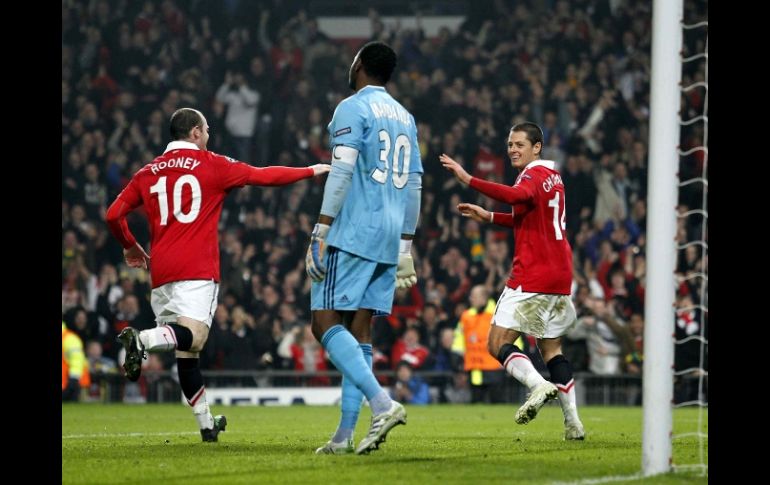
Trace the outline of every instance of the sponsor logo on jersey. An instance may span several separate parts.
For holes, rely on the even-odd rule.
[[[335,132],[334,135],[336,137],[346,134],[351,133],[351,127],[346,127]]]

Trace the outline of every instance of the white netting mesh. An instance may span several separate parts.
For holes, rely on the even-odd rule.
[[[707,201],[708,183],[708,38],[707,3],[703,1],[685,1],[683,28],[681,129],[678,220],[677,235],[678,260],[676,274],[678,286],[675,335],[674,404],[675,408],[698,407],[697,419],[681,417],[681,426],[674,426],[679,432],[672,435],[675,452],[672,466],[675,471],[694,470],[708,474],[708,462],[706,455],[708,440],[708,209]],[[676,447],[680,444],[696,452],[676,453]],[[679,419],[675,412],[673,420]]]

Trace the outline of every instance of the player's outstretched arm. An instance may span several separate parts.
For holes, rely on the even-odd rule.
[[[471,178],[472,178],[459,163],[445,154],[441,154],[439,158],[443,166],[448,170],[453,173],[456,178],[462,183],[466,185],[470,184]]]
[[[330,172],[331,170],[331,165],[329,164],[324,163],[321,163],[313,165],[309,168],[313,169],[313,175],[316,176],[322,175]]]
[[[492,213],[489,211],[475,204],[465,203],[461,203],[457,205],[457,207],[463,217],[467,217],[472,219],[478,222],[486,223],[487,222],[492,222]]]
[[[513,211],[509,213],[491,212],[477,205],[468,203],[460,203],[457,207],[463,217],[468,217],[478,222],[486,223],[489,222],[500,226],[513,227]]]
[[[247,180],[247,184],[251,185],[274,186],[287,185],[309,177],[322,175],[329,172],[332,168],[327,164],[317,164],[309,167],[300,167],[270,166],[262,168],[258,167],[247,167],[250,169]]]
[[[448,170],[453,173],[460,182],[470,186],[481,193],[498,201],[514,205],[512,204],[523,202],[529,200],[534,196],[530,189],[528,190],[519,186],[512,187],[505,185],[487,181],[471,176],[465,171],[461,165],[444,153],[439,158],[443,166]]]

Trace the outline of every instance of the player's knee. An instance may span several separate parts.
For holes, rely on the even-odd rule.
[[[191,352],[198,353],[202,351],[207,339],[205,338],[207,337],[203,337],[199,338],[195,338],[193,339],[193,343],[190,348],[189,351]]]
[[[321,325],[314,321],[311,325],[311,330],[314,336],[317,340],[317,341],[321,342],[325,329],[321,328]]]
[[[538,345],[543,359],[546,363],[555,357],[562,354],[562,350],[560,342],[556,342],[551,340],[542,339],[538,339]]]
[[[196,353],[201,352],[207,340],[208,332],[201,331],[197,329],[192,330],[193,339],[192,344],[189,351]]]
[[[547,350],[541,349],[541,354],[544,362],[547,363],[552,360],[552,359],[561,353],[557,353],[552,350]]]
[[[311,322],[311,330],[318,342],[322,341],[323,336],[327,330],[333,326],[333,325],[325,321],[321,318],[316,315],[314,315]]]

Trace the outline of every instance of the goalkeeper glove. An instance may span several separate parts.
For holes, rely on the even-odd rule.
[[[326,272],[326,268],[323,263],[323,257],[325,249],[325,238],[328,233],[330,226],[326,224],[317,223],[312,231],[311,236],[310,244],[307,251],[306,258],[306,271],[313,281],[319,282],[324,279]]]
[[[401,252],[400,250],[396,276],[396,284],[397,288],[409,288],[416,284],[417,280],[413,259],[411,255],[411,241],[406,241],[402,240],[401,243]]]

